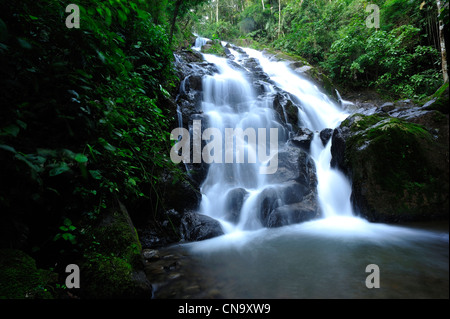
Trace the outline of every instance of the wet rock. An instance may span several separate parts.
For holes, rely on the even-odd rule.
[[[203,57],[199,52],[192,50],[183,50],[175,53],[178,57],[182,59],[186,62],[188,63],[195,62],[200,62],[204,61]]]
[[[408,117],[409,121],[402,119],[374,114],[370,116],[355,114],[343,122],[333,133],[332,156],[332,164],[352,178],[352,201],[357,211],[371,221],[390,222],[428,220],[443,218],[448,218],[449,211],[448,202],[448,178],[449,174],[448,165],[448,128],[446,141],[430,134],[429,128],[412,123],[413,119],[417,121],[427,115],[415,112],[417,117]],[[448,119],[444,115],[441,119],[443,125],[448,124]]]
[[[184,214],[181,220],[181,233],[185,241],[199,241],[219,236],[224,234],[224,233],[219,222],[211,217],[193,212],[188,212]]]
[[[386,113],[391,111],[395,109],[394,103],[390,102],[388,102],[384,103],[381,107],[381,110]]]
[[[245,199],[248,194],[248,193],[245,189],[241,188],[235,188],[230,191],[227,195],[227,201],[225,205],[225,209],[228,213],[228,221],[236,223],[239,219],[239,215],[243,204]]]
[[[331,167],[336,168],[343,172],[347,175],[350,175],[348,168],[345,162],[346,150],[346,140],[350,135],[349,128],[342,125],[333,130],[331,148],[332,158],[330,163]]]
[[[310,149],[311,142],[314,136],[314,133],[310,130],[306,128],[300,128],[297,132],[295,136],[290,139],[290,142],[295,146],[301,147],[302,148],[307,151],[311,150]]]
[[[158,260],[160,258],[159,253],[159,251],[154,249],[144,249],[142,253],[144,259],[150,261]]]
[[[261,223],[264,227],[269,227],[268,221],[272,212],[279,206],[283,205],[281,200],[279,196],[278,188],[269,187],[265,189],[259,194],[258,199],[259,204],[257,207],[259,215],[259,219]]]
[[[292,204],[284,205],[276,208],[269,216],[267,222],[267,227],[278,227],[308,221],[320,217],[320,210],[318,206],[317,198],[313,194],[309,194],[303,201]]]
[[[320,135],[319,135],[323,145],[325,146],[331,138],[333,133],[333,129],[329,128],[325,128],[327,129],[323,129],[320,133]]]
[[[302,149],[292,146],[288,146],[278,152],[278,169],[276,173],[267,176],[268,183],[273,185],[263,190],[259,196],[260,221],[264,227],[274,227],[303,221],[320,214],[317,195],[317,176],[314,162],[308,153]],[[285,212],[287,216],[283,216]]]
[[[314,162],[307,152],[300,148],[291,146],[287,146],[279,150],[278,157],[278,168],[276,173],[267,176],[267,181],[270,183],[282,183],[291,181],[295,181],[308,186],[315,187],[317,183],[316,171]]]
[[[261,224],[265,227],[277,227],[307,221],[320,216],[320,209],[318,203],[316,191],[308,188],[296,182],[290,182],[280,185],[279,185],[265,189],[259,196],[260,205],[259,206],[259,211]]]
[[[298,116],[298,108],[291,99],[288,94],[280,93],[282,92],[277,92],[273,99],[273,108],[280,116],[282,123],[297,126],[299,121]]]

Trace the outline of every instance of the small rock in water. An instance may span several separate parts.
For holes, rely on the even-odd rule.
[[[312,132],[308,129],[304,128],[301,128],[296,136],[294,136],[291,140],[292,144],[299,147],[306,149],[304,150],[309,150],[313,136],[313,132]]]
[[[393,103],[391,102],[387,102],[385,103],[381,106],[381,110],[386,113],[391,111],[394,110],[395,107]]]
[[[147,260],[158,260],[160,258],[158,250],[150,249],[144,249],[143,252],[143,258]]]

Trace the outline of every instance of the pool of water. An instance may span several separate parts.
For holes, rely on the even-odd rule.
[[[172,279],[163,280],[165,284],[157,285],[155,298],[264,298],[277,299],[318,298],[449,298],[449,278],[448,274],[449,248],[448,225],[418,224],[403,226],[369,223],[361,219],[350,217],[336,217],[277,228],[235,232],[213,239],[171,247],[169,250],[185,257],[178,259],[178,267],[174,267],[176,275],[169,270],[165,273]],[[380,288],[367,288],[366,283],[367,277],[376,275],[371,271],[366,272],[366,267],[371,264],[378,265]]]

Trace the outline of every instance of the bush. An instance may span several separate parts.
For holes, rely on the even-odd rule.
[[[53,241],[65,220],[70,219],[75,226],[83,216],[94,220],[118,197],[130,208],[145,200],[149,211],[154,212],[159,209],[161,192],[158,187],[160,173],[165,169],[183,177],[168,157],[170,148],[169,125],[175,110],[168,110],[169,93],[176,80],[172,64],[173,57],[164,28],[153,23],[145,2],[138,0],[122,0],[108,1],[80,0],[81,29],[68,29],[65,24],[64,9],[71,1],[37,1],[1,2],[0,68],[1,103],[0,116],[0,176],[1,246],[18,246],[17,238],[23,238],[36,255],[51,264],[63,264],[66,256],[54,252],[73,253],[81,249],[73,237],[66,234]]]

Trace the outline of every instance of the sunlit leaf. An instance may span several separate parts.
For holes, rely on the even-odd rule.
[[[74,159],[79,163],[84,163],[88,161],[88,158],[83,154],[80,153],[76,154]]]

